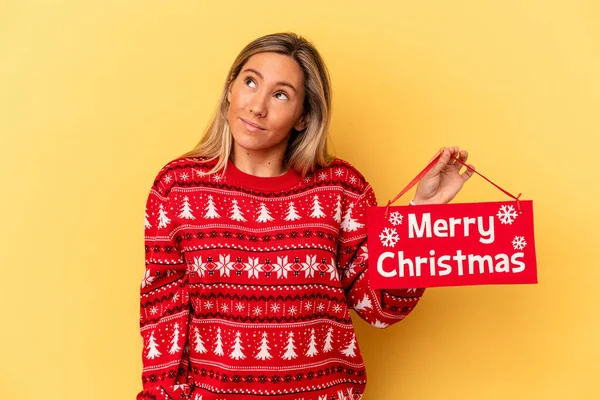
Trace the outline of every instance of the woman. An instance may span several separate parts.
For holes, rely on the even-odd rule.
[[[236,59],[225,82],[219,108],[200,143],[191,151],[165,165],[157,175],[147,200],[145,228],[146,269],[141,288],[141,334],[143,338],[143,388],[136,399],[312,399],[321,400],[362,398],[366,384],[366,373],[353,328],[349,308],[373,326],[385,328],[405,318],[418,302],[425,289],[374,290],[369,287],[366,235],[366,208],[377,204],[373,190],[360,173],[348,163],[329,155],[326,147],[331,107],[331,88],[326,66],[315,48],[303,38],[285,33],[264,36],[247,45]],[[459,175],[460,165],[452,162],[451,154],[466,162],[468,153],[452,147],[443,149],[439,162],[419,183],[413,204],[448,203],[472,174],[471,170]]]

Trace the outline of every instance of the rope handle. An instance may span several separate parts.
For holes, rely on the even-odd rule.
[[[441,153],[431,161],[395,198],[387,203],[386,210],[384,216],[386,218],[388,217],[389,207],[399,199],[403,195],[408,191],[426,175],[434,166],[441,156],[443,154]],[[497,188],[510,197],[516,200],[517,204],[517,209],[520,214],[522,213],[519,199],[522,193],[519,193],[518,196],[514,196],[507,191],[503,189],[481,174],[469,166],[461,160],[454,156],[450,156],[461,164],[482,177]]]

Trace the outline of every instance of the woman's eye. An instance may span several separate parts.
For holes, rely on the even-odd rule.
[[[255,84],[254,80],[250,78],[246,78],[245,81],[245,82],[248,86],[248,82],[253,82],[251,83]],[[253,87],[255,86],[250,86]]]
[[[280,95],[284,96],[283,98],[279,97],[279,99],[285,100],[289,98],[286,93],[282,92],[278,92],[276,95],[276,96],[280,96]]]

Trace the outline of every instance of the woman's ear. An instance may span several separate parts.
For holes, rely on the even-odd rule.
[[[228,85],[226,97],[228,102],[231,103],[232,88],[235,81],[235,77],[231,77],[229,82]]]
[[[296,123],[293,128],[297,131],[302,131],[306,128],[308,124],[307,119],[308,119],[307,115],[303,115]]]

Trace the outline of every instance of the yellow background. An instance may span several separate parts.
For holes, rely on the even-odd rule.
[[[600,7],[595,0],[411,1],[167,1],[161,0],[97,1],[5,0],[0,3],[0,91],[2,256],[0,350],[0,399],[132,399],[141,388],[141,338],[138,332],[139,287],[143,273],[143,224],[145,199],[158,169],[196,144],[215,106],[227,69],[243,46],[262,34],[290,30],[304,35],[315,43],[331,70],[334,98],[332,137],[336,154],[354,164],[371,181],[382,205],[421,170],[440,146],[458,145],[468,150],[478,170],[506,189],[534,201],[539,285],[431,288],[408,319],[386,330],[373,329],[353,314],[368,373],[366,400],[424,399],[599,399],[600,307],[598,255],[598,178],[600,86]],[[500,201],[507,197],[476,175],[454,201]]]

